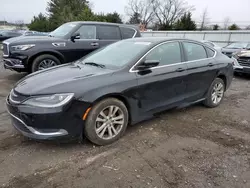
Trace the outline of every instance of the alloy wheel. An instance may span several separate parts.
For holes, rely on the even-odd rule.
[[[223,97],[224,93],[224,85],[221,83],[216,83],[214,86],[212,93],[212,102],[217,105],[218,104],[220,103]]]
[[[38,70],[43,70],[57,65],[58,64],[54,61],[50,59],[44,59],[46,60],[42,60],[39,65],[38,68]]]
[[[96,119],[95,124],[95,130],[98,137],[105,140],[109,140],[117,136],[121,131],[124,125],[125,121],[125,117],[123,111],[117,106],[108,106],[100,112]]]

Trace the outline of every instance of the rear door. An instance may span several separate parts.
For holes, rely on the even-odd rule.
[[[120,28],[118,26],[108,25],[98,25],[97,28],[97,36],[99,40],[97,45],[101,48],[118,41],[122,39],[121,36]]]
[[[217,70],[218,68],[216,63],[214,59],[216,52],[213,50],[204,46],[199,43],[191,42],[185,42],[183,41],[182,43],[185,55],[185,59],[187,63],[188,70],[187,85],[187,100],[191,102],[192,101],[199,100],[206,96],[205,95],[207,91],[217,74]]]
[[[80,39],[75,39],[75,42],[72,41],[68,42],[67,51],[64,52],[67,62],[73,61],[77,60],[95,50],[99,48],[97,36],[97,29],[96,25],[83,25],[72,35],[76,34],[80,34]]]
[[[139,86],[138,91],[142,113],[150,113],[155,111],[159,111],[183,101],[185,97],[186,87],[187,66],[183,62],[182,55],[182,51],[180,45],[178,41],[174,42],[170,42],[164,43],[156,47],[146,55],[143,61],[148,60],[156,60],[160,61],[159,66],[152,68],[147,71],[137,71],[138,83]]]

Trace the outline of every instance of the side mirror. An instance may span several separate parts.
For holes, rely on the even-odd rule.
[[[75,33],[75,34],[71,36],[71,39],[74,43],[76,39],[80,39],[80,33]]]
[[[135,68],[137,68],[137,70],[141,71],[149,69],[153,67],[154,67],[158,66],[160,62],[158,61],[160,60],[147,60],[143,62]]]

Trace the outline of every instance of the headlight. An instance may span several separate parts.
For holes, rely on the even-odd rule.
[[[14,51],[24,51],[32,48],[36,45],[34,44],[28,44],[26,45],[21,45],[13,46],[10,48]]]
[[[70,102],[74,95],[73,93],[70,93],[66,94],[59,94],[49,95],[45,96],[33,97],[29,99],[22,103],[24,104],[32,106],[40,107],[51,108],[59,107],[65,105]]]

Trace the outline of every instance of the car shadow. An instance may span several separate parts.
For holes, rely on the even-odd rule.
[[[6,75],[5,78],[6,79],[10,81],[16,82],[28,75],[28,73],[18,73],[14,74]]]
[[[250,80],[250,74],[244,74],[238,73],[234,75],[235,78],[245,80]]]

